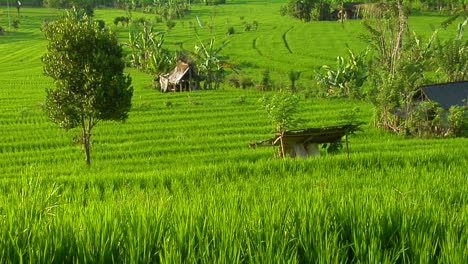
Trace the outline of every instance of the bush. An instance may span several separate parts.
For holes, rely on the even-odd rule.
[[[226,35],[233,35],[235,32],[234,27],[229,27],[226,33]]]
[[[103,30],[105,27],[105,21],[101,20],[95,20],[95,21],[98,25],[99,29]]]
[[[65,8],[69,5],[69,1],[61,0],[45,0],[43,1],[43,5],[44,7],[55,8]]]
[[[449,110],[448,116],[449,134],[453,134],[455,136],[466,136],[466,135],[468,131],[468,125],[466,121],[468,112],[467,113],[467,108],[463,106],[451,106]]]
[[[288,12],[288,8],[286,6],[282,6],[280,9],[280,15],[282,16],[286,16],[286,15]]]
[[[89,2],[85,1],[73,1],[72,4],[76,9],[81,9],[85,12],[88,17],[93,17],[94,15],[94,9],[93,5]]]
[[[306,22],[313,20],[319,20],[317,21],[326,20],[330,20],[330,4],[324,1],[312,1],[290,0],[287,7],[283,7],[280,11],[281,15],[288,13],[292,17],[299,19]]]
[[[261,104],[261,109],[265,110],[269,120],[274,127],[275,131],[279,132],[283,131],[287,129],[291,129],[295,128],[304,121],[299,116],[301,110],[299,106],[299,97],[293,94],[286,90],[282,90],[269,97],[264,97],[259,100],[260,106]]]
[[[122,17],[116,17],[114,20],[114,24],[117,26],[120,22],[122,25],[122,26],[126,25],[127,27],[130,20],[128,17],[120,16]]]
[[[258,90],[265,91],[270,90],[271,86],[270,73],[268,69],[266,69],[262,74],[262,78],[261,82],[257,87]]]
[[[12,25],[15,30],[17,30],[19,27],[20,21],[18,20],[13,20]]]
[[[226,2],[226,0],[206,0],[204,1],[206,5],[214,5],[225,4]]]
[[[137,25],[139,24],[143,25],[148,22],[147,21],[144,17],[143,17],[141,17],[137,19],[132,22]]]
[[[242,89],[245,89],[249,87],[252,87],[254,84],[251,78],[247,77],[243,77],[240,82],[240,85]]]
[[[253,31],[257,31],[259,24],[255,19],[252,23],[252,29]]]
[[[165,24],[168,31],[169,31],[173,28],[175,27],[176,24],[177,23],[171,20],[167,20]]]
[[[228,80],[229,84],[233,87],[238,88],[240,87],[240,82],[238,78],[234,76],[232,76],[228,78]]]

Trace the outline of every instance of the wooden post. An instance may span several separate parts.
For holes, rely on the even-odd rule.
[[[285,158],[284,145],[283,143],[284,131],[281,132],[280,140],[281,146],[282,158]]]
[[[189,75],[189,92],[193,91],[192,90],[192,75],[190,65],[189,67],[189,71],[188,69]]]

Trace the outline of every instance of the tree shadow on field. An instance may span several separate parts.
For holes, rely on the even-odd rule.
[[[32,32],[5,32],[4,35],[0,35],[0,44],[10,44],[14,42],[29,41],[33,39],[33,38],[37,38],[37,34]]]

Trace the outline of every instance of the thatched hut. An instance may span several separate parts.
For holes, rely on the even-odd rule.
[[[176,66],[172,71],[166,74],[159,75],[159,80],[161,88],[161,92],[177,92],[198,90],[200,89],[199,78],[191,65],[182,61],[177,61]]]
[[[358,129],[359,125],[350,125],[333,126],[329,127],[288,130],[281,133],[277,133],[274,137],[263,141],[250,143],[249,147],[276,146],[280,147],[280,154],[284,157],[288,154],[291,158],[298,157],[320,156],[319,144],[331,144],[341,142],[342,138],[345,137],[347,151],[348,149],[347,135]]]

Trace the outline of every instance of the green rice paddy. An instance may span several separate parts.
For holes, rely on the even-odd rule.
[[[62,13],[61,9],[23,8],[19,29],[0,37],[0,262],[7,263],[148,263],[466,263],[468,259],[468,222],[467,139],[417,139],[398,136],[371,127],[372,107],[367,102],[342,99],[318,99],[304,96],[301,102],[306,128],[342,124],[341,113],[359,106],[359,119],[366,122],[363,131],[350,138],[350,157],[343,153],[306,159],[274,159],[272,148],[248,148],[247,143],[268,138],[271,134],[271,126],[259,108],[258,99],[271,93],[252,89],[243,90],[226,87],[220,90],[165,94],[148,87],[152,77],[129,68],[135,90],[129,119],[124,123],[102,122],[92,132],[92,167],[86,167],[80,146],[71,142],[78,131],[63,131],[50,122],[42,109],[46,88],[55,84],[42,74],[41,56],[45,53],[46,43],[40,29],[42,19],[50,20]],[[352,49],[364,49],[366,44],[356,37],[364,31],[359,21],[302,23],[279,15],[280,1],[236,1],[224,6],[210,7],[193,5],[192,12],[167,34],[166,47],[175,51],[180,45],[190,50],[198,42],[193,27],[197,15],[206,27],[197,29],[202,41],[216,35],[217,41],[231,39],[223,53],[247,75],[258,81],[263,70],[269,68],[277,86],[287,86],[289,69],[305,71],[298,85],[304,89],[314,84],[310,77],[317,66],[334,62],[335,56],[344,55],[347,43]],[[426,14],[409,18],[414,30],[425,36],[430,36],[430,24],[436,26],[447,17]],[[128,28],[112,25],[113,17],[125,15],[124,10],[95,10],[95,18],[104,20],[118,32],[122,42],[126,41]],[[243,32],[242,22],[259,21],[258,31]],[[7,26],[7,9],[0,7],[0,26]],[[230,25],[237,31],[232,37],[224,34]],[[453,32],[449,29],[440,33],[447,36]],[[133,17],[150,16],[134,12]]]

